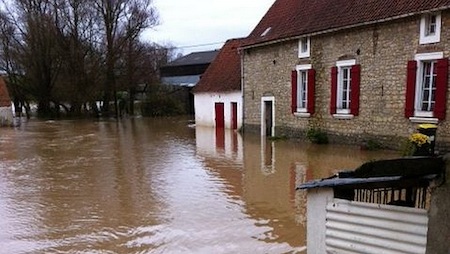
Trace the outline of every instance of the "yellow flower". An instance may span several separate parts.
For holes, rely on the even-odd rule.
[[[428,136],[420,133],[413,133],[409,138],[410,141],[415,144],[419,147],[425,144],[426,143],[430,143],[430,140]]]

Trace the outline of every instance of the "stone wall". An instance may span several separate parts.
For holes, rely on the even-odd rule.
[[[244,125],[253,128],[261,123],[261,96],[274,96],[276,135],[301,136],[310,128],[320,128],[329,134],[332,142],[347,143],[360,143],[366,140],[379,140],[389,147],[398,148],[401,142],[415,130],[418,124],[404,117],[407,64],[408,60],[413,60],[416,53],[444,51],[444,57],[450,57],[450,11],[442,12],[442,20],[441,43],[425,45],[419,45],[419,37],[420,15],[363,27],[344,30],[311,37],[311,57],[305,60],[298,58],[298,41],[294,40],[248,49],[244,53]],[[360,107],[358,116],[348,120],[334,119],[329,110],[331,90],[331,68],[341,59],[356,59],[356,63],[361,65]],[[303,118],[292,115],[290,107],[291,99],[291,71],[299,64],[311,64],[316,71],[316,91],[315,114],[308,118]],[[447,119],[438,123],[437,143],[438,147],[447,147],[450,142],[450,114],[448,113]],[[447,102],[447,113],[450,112],[450,102]]]

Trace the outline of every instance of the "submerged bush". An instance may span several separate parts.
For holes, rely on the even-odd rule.
[[[162,98],[156,98],[149,100],[146,101],[141,104],[141,111],[143,116],[150,116],[154,117],[165,116],[172,116],[185,114],[185,112],[180,103],[170,98],[164,98],[160,97]]]
[[[319,129],[312,128],[307,131],[307,137],[312,143],[319,144],[328,144],[328,137],[326,133]]]
[[[382,145],[379,141],[370,139],[368,140],[361,145],[362,149],[368,150],[372,151],[382,149]]]
[[[272,136],[267,138],[271,141],[275,141],[286,140],[289,138],[287,136],[283,135],[281,136]]]
[[[160,116],[168,116],[183,115],[187,113],[187,108],[188,106],[186,102],[185,97],[189,95],[188,91],[180,87],[160,85],[155,85],[149,89],[149,91],[147,94],[147,99],[142,102],[141,107],[141,111],[143,116],[159,117]]]

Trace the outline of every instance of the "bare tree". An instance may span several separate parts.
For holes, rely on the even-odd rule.
[[[96,14],[94,9],[90,8],[91,1],[87,0],[69,0],[61,3],[59,7],[60,17],[59,30],[61,34],[59,39],[61,52],[63,59],[62,71],[58,83],[58,88],[57,95],[64,101],[69,102],[70,108],[66,110],[73,115],[81,115],[82,106],[89,101],[90,105],[95,107],[94,101],[98,99],[100,91],[97,85],[101,80],[101,55],[99,51],[95,46],[98,40],[98,27],[96,24]]]
[[[141,32],[146,28],[154,26],[158,23],[158,17],[156,11],[151,4],[152,0],[95,0],[96,6],[101,17],[101,21],[104,37],[104,45],[103,45],[105,61],[105,71],[106,75],[104,89],[104,106],[103,110],[106,115],[110,114],[109,105],[112,94],[114,97],[116,115],[118,118],[118,108],[116,95],[117,91],[116,82],[116,77],[118,70],[117,61],[122,55],[126,45],[137,39]]]
[[[61,59],[58,53],[58,30],[55,23],[56,19],[55,7],[53,2],[49,0],[36,1],[16,0],[17,9],[22,24],[19,28],[22,34],[21,37],[23,46],[19,58],[26,74],[27,82],[34,84],[32,91],[38,102],[38,114],[45,115],[51,112],[52,93],[61,64]]]
[[[0,32],[3,38],[0,38],[0,52],[3,58],[0,62],[0,66],[9,76],[10,83],[17,91],[13,97],[18,99],[18,103],[25,101],[25,97],[35,100],[38,104],[38,112],[42,115],[59,112],[59,108],[64,108],[68,114],[79,115],[82,109],[87,107],[87,102],[94,110],[98,99],[103,98],[103,113],[109,116],[112,94],[116,98],[117,89],[130,90],[130,94],[134,94],[135,87],[140,83],[148,83],[157,76],[155,65],[148,65],[157,58],[155,52],[159,45],[142,43],[139,38],[143,30],[158,25],[158,16],[151,0],[0,0],[4,2],[0,7]],[[142,71],[142,65],[147,65],[147,74]],[[117,113],[117,102],[115,98],[115,107]],[[115,83],[120,78],[120,84]],[[126,81],[121,80],[126,76]]]
[[[127,45],[127,49],[122,60],[124,61],[118,61],[123,64],[120,69],[122,74],[119,81],[120,83],[119,88],[128,91],[129,97],[129,113],[133,115],[134,113],[134,104],[136,92],[138,87],[144,87],[144,91],[148,85],[159,83],[159,68],[167,63],[172,50],[154,43],[145,43],[137,40],[133,40]]]
[[[22,110],[24,107],[29,118],[29,99],[30,89],[24,81],[24,70],[18,61],[20,49],[20,37],[18,37],[18,32],[12,21],[4,11],[0,11],[0,69],[5,75],[7,85],[14,104],[15,112],[15,116],[22,117]]]

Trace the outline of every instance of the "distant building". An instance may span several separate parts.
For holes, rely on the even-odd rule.
[[[10,99],[6,84],[3,78],[1,76],[0,78],[0,126],[9,126],[13,125],[13,115],[11,99]]]
[[[215,58],[219,51],[215,50],[213,51],[195,52],[179,58],[160,68],[161,83],[167,85],[171,85],[176,93],[177,99],[182,100],[182,102],[185,106],[187,112],[190,116],[194,114],[194,97],[191,93],[192,88],[196,85],[210,64]]]
[[[215,50],[213,51],[195,52],[179,58],[175,60],[160,68],[161,83],[169,85],[175,85],[191,87],[195,86],[200,79],[201,76],[206,70],[210,64],[215,58],[219,51]]]

